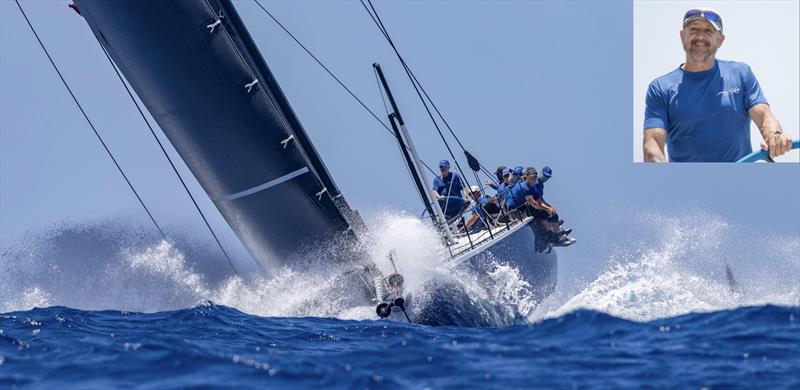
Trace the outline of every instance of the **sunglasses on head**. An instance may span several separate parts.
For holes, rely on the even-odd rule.
[[[717,23],[721,25],[721,17],[716,13],[712,11],[706,10],[694,9],[687,11],[684,17],[684,21],[690,18],[701,17],[706,19],[709,21]]]

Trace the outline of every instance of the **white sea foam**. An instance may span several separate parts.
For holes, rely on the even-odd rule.
[[[386,275],[394,270],[387,256],[392,249],[396,255],[396,266],[406,279],[406,291],[412,294],[418,304],[424,305],[433,292],[425,290],[431,281],[441,280],[456,284],[473,300],[513,306],[530,322],[557,316],[581,308],[596,310],[632,320],[643,321],[698,311],[710,311],[745,305],[775,304],[800,305],[800,238],[758,237],[748,231],[746,238],[718,217],[693,213],[683,217],[640,214],[639,224],[650,233],[650,240],[622,243],[611,254],[597,257],[606,266],[593,281],[582,283],[567,280],[550,299],[541,305],[533,300],[529,285],[519,277],[517,270],[499,260],[490,275],[493,285],[487,286],[474,275],[441,267],[440,261],[446,254],[433,230],[419,219],[398,212],[383,211],[371,214],[367,251]],[[107,225],[71,227],[65,225],[44,234],[32,235],[15,247],[4,249],[0,276],[0,312],[27,310],[34,307],[60,305],[83,309],[116,309],[130,311],[157,311],[184,308],[208,300],[253,314],[267,316],[326,316],[351,319],[374,319],[373,307],[352,305],[352,301],[338,293],[338,270],[321,258],[302,268],[275,270],[270,277],[241,278],[234,276],[220,277],[209,264],[220,263],[220,259],[187,245],[140,235],[118,224],[113,229]],[[724,272],[725,263],[731,265],[742,295],[731,294]]]
[[[745,305],[798,305],[800,300],[796,275],[800,274],[800,239],[783,238],[759,239],[748,232],[749,239],[742,239],[729,224],[717,217],[700,212],[678,217],[667,217],[655,214],[643,214],[640,222],[646,223],[657,237],[643,247],[615,252],[609,260],[604,271],[594,280],[584,284],[577,294],[554,302],[538,311],[536,319],[556,317],[578,309],[589,309],[636,321],[645,321],[695,312],[705,312],[733,308]],[[725,267],[730,264],[737,286],[730,286],[725,273]]]

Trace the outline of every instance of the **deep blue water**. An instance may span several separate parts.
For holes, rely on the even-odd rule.
[[[632,387],[680,388],[800,388],[800,307],[761,306],[667,318],[644,323],[632,322],[594,311],[578,311],[535,324],[496,328],[436,327],[385,321],[352,321],[318,318],[267,318],[249,315],[228,307],[210,304],[183,310],[145,314],[114,311],[87,311],[56,307],[0,314],[0,388],[148,388],[159,389],[201,387],[278,388],[333,387],[356,388],[609,388]]]

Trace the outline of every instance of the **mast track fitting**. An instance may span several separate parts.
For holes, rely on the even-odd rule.
[[[247,90],[247,92],[248,94],[252,92],[254,87],[258,84],[259,80],[258,79],[254,79],[254,80],[244,85],[244,86]]]
[[[286,149],[288,146],[289,142],[293,140],[294,139],[294,135],[290,135],[285,139],[280,142],[281,146],[282,144],[283,149]]]
[[[318,201],[321,201],[323,194],[324,194],[329,191],[328,190],[326,187],[323,187],[321,191],[318,192],[314,195],[316,196]]]
[[[209,34],[213,34],[217,31],[217,27],[221,26],[223,22],[224,16],[222,15],[222,11],[220,10],[215,21],[213,23],[209,24],[205,27],[209,29]]]

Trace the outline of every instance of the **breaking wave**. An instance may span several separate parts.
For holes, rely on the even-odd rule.
[[[678,217],[667,217],[657,214],[640,214],[639,224],[645,230],[641,233],[649,237],[649,242],[634,241],[620,247],[610,255],[603,271],[591,282],[579,284],[578,292],[560,301],[552,301],[537,311],[535,318],[553,318],[580,309],[600,311],[616,317],[637,321],[647,321],[697,312],[706,312],[737,308],[743,306],[777,305],[800,306],[800,238],[766,236],[760,237],[751,231],[739,231],[717,216],[698,212]],[[731,279],[727,276],[726,267],[731,270]]]
[[[688,313],[721,310],[746,305],[800,305],[800,238],[745,236],[716,216],[701,215],[671,218],[647,214],[638,221],[646,237],[619,244],[613,252],[594,260],[606,264],[596,278],[585,283],[562,277],[557,292],[542,305],[532,299],[530,288],[513,267],[503,264],[500,258],[490,277],[494,285],[485,287],[474,274],[442,268],[439,261],[446,256],[433,230],[420,220],[395,211],[374,212],[369,221],[373,229],[365,241],[367,250],[385,275],[397,268],[406,278],[406,287],[425,323],[498,326],[518,322],[535,322],[585,308],[640,322]],[[303,267],[277,269],[268,277],[242,278],[231,274],[224,261],[215,254],[213,247],[182,236],[163,241],[117,220],[94,223],[61,225],[43,232],[30,233],[11,248],[3,248],[0,270],[0,312],[29,310],[34,307],[65,306],[87,310],[104,309],[150,312],[191,307],[208,300],[255,315],[287,317],[319,316],[347,319],[374,319],[373,306],[354,304],[355,300],[342,293],[341,271],[318,258]],[[726,278],[725,266],[729,264],[735,276],[735,286]],[[398,261],[393,266],[386,254],[394,250]],[[460,318],[447,317],[458,311]]]

